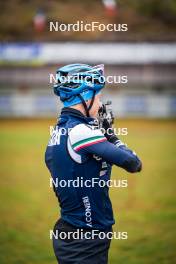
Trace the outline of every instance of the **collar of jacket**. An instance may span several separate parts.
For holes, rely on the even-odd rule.
[[[78,110],[74,109],[70,107],[64,107],[61,111],[61,116],[72,116],[78,118],[83,120],[81,121],[83,121],[90,124],[94,122],[95,119],[91,117],[87,117],[82,114],[84,113],[82,113]]]

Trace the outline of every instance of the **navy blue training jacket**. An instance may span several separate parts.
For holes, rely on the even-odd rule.
[[[114,222],[112,207],[109,195],[109,188],[106,184],[100,185],[99,181],[106,183],[110,178],[112,165],[118,166],[130,172],[136,172],[141,170],[141,162],[134,152],[127,148],[120,140],[113,144],[108,142],[102,131],[95,126],[94,118],[86,117],[77,110],[70,108],[63,108],[58,122],[54,129],[48,144],[45,155],[45,161],[53,180],[54,186],[54,190],[58,198],[61,210],[61,218],[68,223],[79,228],[84,228],[104,230],[111,228]],[[76,179],[79,184],[75,185]],[[92,184],[92,180],[94,180],[94,184]]]

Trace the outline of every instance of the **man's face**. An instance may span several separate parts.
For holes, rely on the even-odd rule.
[[[101,94],[97,94],[95,97],[94,102],[89,112],[90,116],[94,118],[97,118],[98,114],[98,111],[102,104],[101,101]],[[91,101],[90,99],[88,105],[89,105]]]

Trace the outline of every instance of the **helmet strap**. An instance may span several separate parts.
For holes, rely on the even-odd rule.
[[[93,96],[90,103],[89,108],[87,105],[85,101],[81,95],[79,94],[78,96],[80,99],[84,107],[86,114],[87,117],[91,117],[90,116],[89,112],[93,105],[95,97],[96,92],[94,90],[93,95]]]
[[[93,96],[89,106],[88,108],[89,112],[92,107],[94,102],[96,92],[94,90],[93,92]]]

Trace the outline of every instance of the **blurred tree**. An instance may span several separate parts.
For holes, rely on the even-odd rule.
[[[138,1],[138,11],[148,16],[156,18],[162,21],[162,22],[171,24],[172,23],[176,24],[176,1],[174,0],[145,0],[141,1]]]
[[[0,41],[48,41],[71,40],[86,40],[123,41],[150,40],[154,41],[171,40],[176,40],[176,0],[126,0],[104,0],[104,4],[111,3],[116,7],[118,3],[118,13],[113,17],[105,15],[104,9],[102,2],[103,0],[56,0],[32,0],[28,1],[24,0],[10,0],[4,1],[0,0]],[[127,23],[130,30],[125,34],[116,34],[113,32],[106,34],[102,32],[64,32],[49,32],[48,27],[49,21],[58,21],[61,23],[74,23],[79,20],[89,23],[93,21],[98,21],[101,23]],[[44,31],[35,33],[33,25],[33,19],[36,13],[36,12],[40,8],[45,12],[46,18],[46,26]]]

